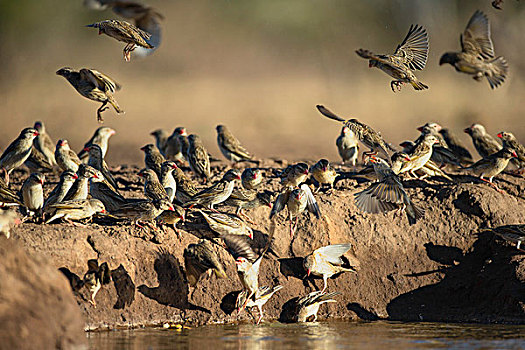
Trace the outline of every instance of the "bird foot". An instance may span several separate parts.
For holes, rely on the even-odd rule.
[[[396,92],[396,90],[397,88],[397,91],[401,91],[401,89],[404,84],[402,81],[391,81],[391,88],[394,93]]]
[[[94,308],[98,307],[97,306],[95,300],[89,300],[88,302],[93,305]]]

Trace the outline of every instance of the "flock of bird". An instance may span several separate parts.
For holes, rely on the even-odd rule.
[[[109,139],[116,131],[108,127],[99,127],[77,155],[65,139],[53,142],[42,122],[23,130],[1,155],[0,203],[4,206],[18,206],[23,216],[22,220],[48,224],[62,220],[73,225],[84,225],[95,217],[102,216],[104,220],[129,221],[140,230],[156,231],[168,225],[179,235],[176,225],[186,219],[187,213],[202,217],[213,234],[212,239],[201,239],[184,250],[185,271],[188,284],[194,288],[204,273],[213,271],[219,279],[227,276],[216,249],[226,248],[235,261],[239,279],[243,287],[237,298],[238,311],[256,306],[259,311],[258,324],[263,318],[263,306],[282,286],[259,286],[259,271],[264,255],[270,248],[275,229],[275,221],[286,208],[291,237],[296,233],[298,220],[307,212],[320,219],[322,215],[315,193],[325,189],[329,194],[341,179],[359,177],[369,179],[370,187],[354,194],[356,206],[363,212],[377,214],[397,210],[405,213],[411,226],[426,213],[412,200],[403,185],[403,177],[421,179],[438,177],[454,183],[451,172],[470,172],[500,191],[493,179],[512,162],[516,172],[522,175],[525,168],[525,149],[510,132],[498,132],[499,142],[488,133],[482,125],[474,124],[466,128],[481,159],[477,161],[451,131],[432,121],[418,128],[420,135],[416,140],[402,142],[400,152],[371,127],[355,119],[344,119],[320,104],[316,109],[324,116],[343,124],[336,144],[344,166],[352,167],[352,171],[338,171],[324,158],[310,166],[302,161],[273,172],[264,182],[264,169],[224,124],[216,126],[217,144],[222,154],[233,166],[213,183],[212,158],[198,134],[189,135],[184,127],[178,127],[170,134],[161,129],[151,132],[156,143],[143,146],[145,168],[137,174],[144,180],[143,199],[126,198],[105,159]],[[461,38],[462,52],[443,54],[439,64],[450,63],[459,71],[473,75],[476,80],[486,77],[492,88],[499,86],[507,74],[506,60],[495,56],[487,17],[480,11],[475,11]],[[361,48],[356,54],[369,60],[370,67],[377,67],[393,77],[391,85],[393,91],[408,82],[417,90],[429,88],[418,81],[413,71],[425,68],[428,51],[428,35],[422,26],[413,25],[393,55],[377,55]],[[323,303],[334,302],[339,292],[327,292],[327,279],[342,272],[357,272],[341,258],[352,248],[349,242],[320,247],[303,259],[305,274],[323,277],[323,289],[308,294],[297,301],[296,320],[302,322],[317,318],[317,311]],[[67,79],[82,96],[103,103],[97,112],[98,120],[102,121],[101,113],[110,105],[119,113],[123,112],[113,95],[121,87],[106,75],[93,69],[75,70],[63,68],[56,72]],[[125,43],[124,56],[127,62],[136,46],[153,50],[152,35],[130,23],[117,20],[106,20],[88,26]],[[75,291],[85,286],[91,295],[90,302],[95,305],[95,296],[103,284],[108,284],[112,277],[107,265],[90,260],[85,278],[73,280],[66,272]],[[251,245],[253,237],[252,222],[244,210],[269,206],[271,225],[264,250],[257,255]],[[157,23],[162,17],[152,9],[129,1],[91,0],[90,5],[111,6],[116,13],[137,20],[137,12]],[[20,220],[15,210],[4,210],[0,215],[0,229],[9,239],[9,227]],[[18,192],[9,186],[12,171],[23,166],[29,169],[29,173]],[[60,180],[50,192],[45,190],[45,173],[60,173]],[[362,153],[363,167],[357,171],[359,142],[370,150]],[[279,178],[280,190],[276,193],[264,186]],[[156,31],[156,43],[160,43],[160,32]]]

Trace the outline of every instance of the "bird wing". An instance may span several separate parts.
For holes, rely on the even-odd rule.
[[[135,298],[135,285],[131,277],[125,269],[121,263],[118,268],[111,271],[111,277],[114,283],[118,298],[114,306],[115,309],[122,309],[126,306],[130,306],[133,302]]]
[[[188,157],[192,158],[193,164],[196,168],[196,170],[200,173],[208,173],[209,159],[208,153],[207,152],[204,148],[200,147],[195,147],[193,152],[189,152]]]
[[[284,209],[291,193],[289,189],[285,189],[284,192],[280,193],[275,200],[273,204],[272,209],[270,213],[270,219],[271,219],[277,214]]]
[[[49,206],[49,208],[58,209],[63,209],[74,210],[78,209],[79,210],[85,208],[86,204],[86,200],[67,200],[62,202],[53,204]]]
[[[200,260],[186,249],[185,248],[184,255],[186,275],[190,286],[195,286],[199,279],[202,274],[212,267],[206,266],[201,264]]]
[[[88,81],[98,88],[103,91],[110,91],[112,94],[121,89],[121,85],[119,84],[108,76],[96,70],[84,68],[80,70],[81,79]]]
[[[146,49],[139,47],[135,49],[135,55],[142,56],[148,55],[154,52],[161,43],[162,39],[162,29],[160,21],[164,18],[161,14],[150,8],[146,14],[142,17],[135,20],[135,24],[138,28],[147,32],[151,34],[150,38],[146,40],[154,49]]]
[[[96,259],[91,259],[87,261],[88,270],[87,273],[90,273],[98,271],[99,266],[98,264],[98,260]]]
[[[227,250],[233,257],[235,260],[239,257],[244,257],[249,261],[253,263],[257,258],[255,253],[248,242],[249,237],[245,236],[238,235],[232,234],[224,234],[220,236],[224,241]]]
[[[321,217],[321,213],[319,207],[315,198],[310,188],[307,184],[303,184],[299,187],[305,192],[307,201],[307,209],[312,213],[319,219]]]
[[[98,273],[98,277],[99,277],[102,284],[105,285],[110,283],[111,281],[111,273],[108,266],[107,262],[105,262],[99,266]]]
[[[327,117],[328,118],[341,122],[345,122],[345,119],[342,118],[338,116],[322,105],[316,105],[316,107],[320,113]]]
[[[398,58],[412,70],[422,70],[425,66],[427,61],[429,45],[428,42],[428,35],[425,29],[421,26],[415,25],[411,25],[407,34],[403,41],[396,49],[394,53],[394,57]]]
[[[119,22],[122,27],[122,29],[117,27],[114,29],[117,29],[122,32],[123,35],[127,36],[132,35],[134,39],[137,39],[137,37],[143,38],[144,40],[148,40],[151,38],[151,34],[143,30],[138,28],[131,24],[125,21],[119,21]]]
[[[83,285],[83,280],[76,274],[72,272],[67,268],[66,267],[63,267],[59,268],[59,271],[62,272],[69,282],[71,287],[74,291],[78,291]]]
[[[338,244],[326,246],[318,249],[313,252],[318,253],[325,260],[333,264],[339,265],[343,264],[343,259],[342,261],[341,256],[347,252],[351,247],[350,242],[345,244]]]
[[[223,147],[230,152],[240,156],[244,158],[252,158],[251,154],[247,151],[233,135],[234,134],[226,133],[221,133],[219,136],[221,142],[220,143],[222,147]]]
[[[203,190],[195,195],[192,200],[201,200],[215,197],[217,194],[222,193],[227,185],[227,182],[221,181],[210,187]]]
[[[463,52],[469,53],[475,55],[479,55],[484,58],[494,58],[494,51],[493,44],[490,37],[490,25],[488,19],[484,13],[478,10],[477,10],[470,19],[464,32],[460,37],[460,40]]]

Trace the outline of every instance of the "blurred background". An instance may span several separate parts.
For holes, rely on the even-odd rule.
[[[1,111],[0,146],[2,150],[26,127],[38,120],[44,121],[53,139],[66,138],[77,151],[97,127],[96,110],[101,104],[82,98],[66,80],[54,74],[61,67],[94,68],[111,76],[124,87],[115,96],[126,114],[119,116],[112,109],[104,112],[105,124],[116,129],[107,158],[109,164],[141,164],[143,157],[140,147],[154,139],[148,134],[156,128],[165,128],[171,133],[176,126],[186,126],[189,132],[200,134],[211,153],[219,157],[215,129],[216,124],[226,124],[248,149],[258,157],[274,157],[294,159],[313,159],[322,157],[339,160],[334,142],[342,125],[322,117],[315,108],[315,104],[323,104],[342,116],[357,118],[378,130],[393,144],[418,137],[416,127],[428,121],[435,121],[453,130],[472,148],[469,137],[461,131],[473,122],[482,122],[493,135],[502,130],[512,131],[521,141],[525,141],[525,61],[522,56],[525,52],[525,2],[505,0],[502,12],[491,7],[491,0],[257,0],[243,1],[227,0],[145,1],[164,15],[162,44],[154,54],[143,59],[135,57],[127,64],[121,56],[124,45],[83,25],[106,19],[122,19],[110,10],[94,11],[84,7],[81,0],[1,0],[0,5],[0,63]],[[444,52],[460,50],[459,37],[476,8],[482,10],[490,19],[496,54],[506,57],[510,67],[509,78],[499,89],[491,90],[486,80],[478,83],[469,76],[455,72],[451,65],[438,66],[439,58]],[[395,95],[390,89],[390,77],[376,69],[368,69],[368,62],[353,53],[357,48],[366,48],[378,53],[392,53],[413,22],[423,25],[430,34],[430,51],[427,67],[416,75],[431,89],[418,92],[407,86]]]

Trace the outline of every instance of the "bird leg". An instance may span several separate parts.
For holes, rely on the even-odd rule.
[[[321,292],[322,293],[324,293],[325,289],[326,291],[327,285],[327,279],[324,275],[323,278],[323,280],[324,286]]]
[[[262,320],[264,315],[263,312],[262,307],[258,305],[259,315],[259,317],[256,324],[259,325]]]
[[[504,193],[504,191],[500,189],[499,188],[495,183],[491,181],[493,179],[491,178],[488,180],[487,180],[482,177],[480,177],[481,180],[487,183],[496,189],[498,192],[503,193]]]
[[[108,102],[107,99],[97,111],[97,120],[99,123],[103,123],[103,120],[104,122],[102,115],[100,114],[109,108],[109,107],[106,106]]]
[[[394,93],[396,92],[396,91],[394,87],[398,88],[397,89],[397,91],[401,91],[401,87],[402,87],[404,83],[403,81],[395,80],[393,81],[391,81],[391,88]]]
[[[123,51],[124,54],[124,58],[126,62],[129,62],[131,58],[130,59],[130,54],[135,48],[135,44],[132,43],[128,43],[125,47]]]
[[[9,172],[6,170],[8,169],[2,168],[2,171],[4,171],[4,177],[6,186],[9,185]]]
[[[249,223],[253,225],[256,225],[256,223],[252,221],[250,217],[244,213],[243,212],[241,207],[236,213],[238,217],[245,220]]]

